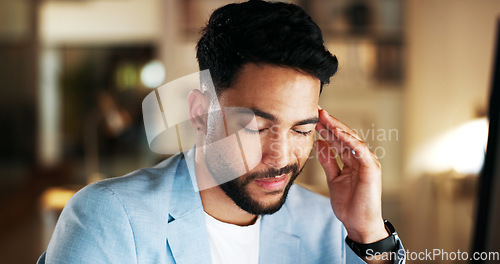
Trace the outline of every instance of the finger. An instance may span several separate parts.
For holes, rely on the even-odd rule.
[[[329,114],[326,110],[320,108],[319,113],[319,123],[323,124],[327,129],[332,130],[337,127],[349,133],[354,136],[360,140],[362,140],[361,139],[357,133],[352,129],[348,126]]]
[[[325,128],[323,124],[319,123],[318,122],[316,129],[321,136],[322,137],[330,144],[330,149],[331,149],[336,153],[342,157],[348,157],[350,154],[352,157],[352,148],[348,145],[341,141],[332,131]]]
[[[379,168],[383,167],[381,165],[381,163],[378,158],[376,154],[374,154],[370,149],[371,156],[372,154],[373,159]]]
[[[318,124],[316,128],[321,137],[327,142],[330,146],[330,150],[337,154],[341,159],[344,163],[346,157],[347,158],[349,155],[353,155],[351,153],[352,149],[341,141],[340,140],[334,133],[327,129],[321,124]]]
[[[332,130],[328,129],[330,128],[325,127],[325,125],[321,123],[317,123],[316,127],[315,128],[316,130],[324,140],[325,140],[331,145],[332,145],[339,142],[339,140],[332,131],[335,128],[331,128]]]
[[[366,154],[367,147],[365,143],[356,137],[349,133],[337,127],[333,131],[336,137],[343,143],[352,150],[354,150],[356,156],[361,156],[365,154]]]
[[[317,123],[316,129],[321,136],[330,144],[330,149],[339,155],[339,157],[344,164],[351,167],[362,158],[364,164],[369,165],[375,163],[377,167],[381,167],[380,163],[374,154],[371,152],[363,141],[351,134],[338,128],[335,128],[331,130],[327,129],[322,123]],[[345,134],[344,137],[340,135]],[[357,142],[359,144],[352,144]],[[335,131],[336,133],[331,132]]]
[[[337,127],[334,131],[335,136],[344,144],[349,148],[354,151],[354,157],[361,163],[365,165],[372,165],[374,164],[380,167],[380,164],[376,158],[364,142],[355,137],[349,133],[338,128]],[[350,160],[348,158],[353,155],[347,155],[345,162],[342,156],[341,159],[345,164],[348,164]]]
[[[315,147],[318,154],[318,158],[326,174],[328,181],[330,181],[340,174],[340,169],[337,162],[335,153],[329,148],[329,144],[326,141],[322,140],[317,140],[315,143]]]

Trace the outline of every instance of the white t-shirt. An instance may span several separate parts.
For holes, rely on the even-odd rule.
[[[212,264],[232,264],[236,263],[240,264],[258,264],[259,260],[259,249],[260,227],[261,220],[260,216],[253,225],[245,226],[241,226],[225,223],[218,220],[209,215],[205,212],[206,223],[208,232],[212,260]]]

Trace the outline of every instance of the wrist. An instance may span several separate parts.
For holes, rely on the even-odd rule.
[[[355,242],[363,244],[367,244],[379,241],[388,237],[390,234],[385,227],[384,221],[381,218],[377,223],[368,226],[368,225],[364,226],[364,230],[355,229],[351,228],[347,228],[348,237]]]
[[[386,237],[380,240],[369,243],[359,243],[352,240],[348,235],[345,240],[348,245],[358,256],[363,257],[371,257],[389,252],[392,252],[396,250],[398,246],[398,236],[395,229],[389,221],[385,220],[384,225],[389,236]]]

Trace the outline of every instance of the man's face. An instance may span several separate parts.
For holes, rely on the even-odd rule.
[[[241,69],[232,87],[221,92],[218,97],[221,109],[229,109],[233,107],[239,107],[249,109],[255,114],[254,122],[239,124],[243,128],[239,134],[241,143],[232,146],[212,147],[206,145],[204,154],[207,167],[216,180],[228,171],[235,167],[234,157],[243,152],[247,153],[247,159],[252,161],[252,153],[259,153],[257,162],[252,162],[257,165],[241,176],[224,182],[220,186],[225,193],[242,209],[253,214],[272,214],[281,208],[291,185],[302,169],[310,153],[313,143],[315,126],[318,121],[318,112],[317,108],[320,89],[320,81],[313,77],[293,69],[265,64],[256,65],[250,62]],[[207,143],[219,140],[228,127],[244,119],[230,113],[224,116],[220,114],[209,114],[207,122]],[[251,144],[255,139],[260,140],[257,144]],[[256,145],[261,151],[253,149]]]

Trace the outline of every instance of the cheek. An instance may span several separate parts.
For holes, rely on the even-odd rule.
[[[205,155],[210,164],[208,164],[217,174],[225,175],[223,179],[231,180],[247,173],[257,166],[260,161],[262,156],[259,134],[249,134],[244,132],[243,128],[238,130],[238,128],[234,127],[229,123],[225,125],[221,116],[213,115],[208,121],[208,128],[205,145]],[[228,129],[226,130],[226,125]]]
[[[307,159],[311,151],[313,145],[314,139],[313,135],[299,139],[295,140],[292,145],[293,147],[293,155],[300,161]],[[299,162],[302,164],[305,162]]]
[[[207,143],[211,143],[221,139],[225,136],[224,134],[223,121],[221,116],[216,112],[212,112],[214,113],[209,113],[207,117],[207,125],[206,129],[207,129],[206,133]]]

